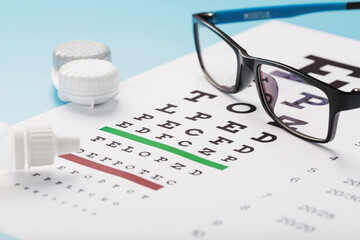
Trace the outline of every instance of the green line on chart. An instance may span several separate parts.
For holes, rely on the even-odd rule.
[[[138,142],[157,148],[161,149],[180,156],[184,157],[188,159],[199,163],[207,166],[222,170],[226,169],[228,166],[223,165],[200,157],[187,152],[168,145],[161,143],[148,139],[135,135],[116,129],[106,126],[102,128],[99,130],[106,132],[119,136]]]

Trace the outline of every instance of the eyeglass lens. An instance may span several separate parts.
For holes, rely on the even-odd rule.
[[[259,66],[258,72],[261,83],[262,90],[269,108],[279,120],[293,130],[308,136],[324,140],[327,136],[329,120],[329,107],[327,95],[322,90],[307,83],[301,76],[283,69],[273,66],[263,64]]]
[[[221,88],[225,90],[230,91],[234,89],[236,83],[237,69],[237,59],[235,51],[220,37],[208,28],[198,24],[198,41],[200,49],[200,54],[202,62],[204,69],[212,81],[218,85]]]

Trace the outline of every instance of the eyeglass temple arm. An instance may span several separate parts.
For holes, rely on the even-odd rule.
[[[341,104],[343,108],[343,110],[349,110],[353,109],[360,108],[360,88],[356,88],[349,92],[343,92],[345,98],[342,99],[342,103]]]
[[[217,11],[208,13],[209,18],[208,21],[214,24],[231,23],[236,22],[278,18],[284,18],[289,17],[316,12],[327,11],[343,10],[360,9],[360,2],[338,2],[336,3],[325,3],[309,4],[289,5],[277,6],[261,7],[242,9],[229,10]]]

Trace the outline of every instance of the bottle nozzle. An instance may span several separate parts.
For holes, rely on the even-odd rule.
[[[61,136],[55,135],[57,141],[56,142],[56,155],[59,155],[77,151],[80,149],[80,140],[78,137],[68,136]]]

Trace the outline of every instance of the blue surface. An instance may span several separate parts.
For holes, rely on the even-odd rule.
[[[0,240],[16,240],[16,238],[14,238],[8,235],[6,235],[0,232]]]
[[[313,2],[305,0],[290,1],[276,0],[230,0],[224,1],[194,0],[170,1],[166,0],[156,1],[141,0],[135,1],[88,1],[11,1],[2,1],[0,12],[1,55],[0,60],[1,71],[0,78],[0,120],[13,124],[51,109],[62,104],[57,98],[50,80],[50,71],[52,64],[52,51],[59,44],[65,41],[83,39],[96,40],[107,44],[112,52],[112,60],[120,68],[120,76],[123,80],[194,51],[191,21],[191,14],[196,12],[231,9],[298,3],[305,4]],[[360,11],[356,10],[312,14],[284,20],[285,21],[360,40],[360,32],[357,27],[360,20]],[[235,28],[230,31],[230,35],[264,22],[263,21],[237,24]],[[339,2],[328,0],[324,1],[320,0],[316,2]]]

